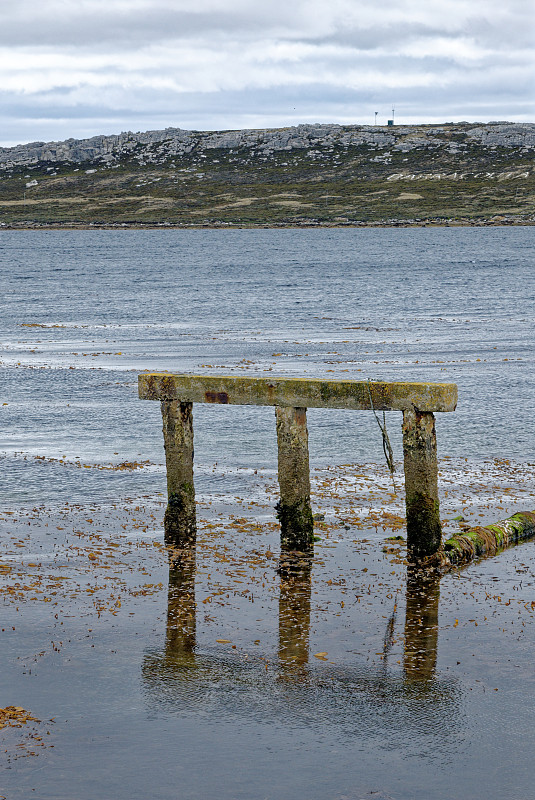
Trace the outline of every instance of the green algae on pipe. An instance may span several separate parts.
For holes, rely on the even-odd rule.
[[[443,553],[446,564],[455,566],[468,563],[479,556],[490,556],[507,547],[535,536],[535,512],[517,512],[509,518],[498,523],[475,527],[463,533],[456,533],[444,543]]]
[[[290,378],[194,375],[163,373],[143,373],[138,376],[139,397],[143,399],[222,404],[237,404],[313,408],[332,408],[354,410],[371,410],[370,395],[374,410],[386,411],[418,409],[423,412],[453,412],[457,403],[457,385],[452,383],[399,382],[311,379],[307,378]]]

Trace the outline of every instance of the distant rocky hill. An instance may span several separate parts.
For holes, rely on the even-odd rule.
[[[409,126],[386,126],[302,125],[288,128],[210,132],[185,131],[178,128],[46,143],[38,142],[0,149],[0,225],[64,224],[103,224],[244,225],[391,224],[418,222],[476,222],[483,221],[530,222],[534,219],[533,158],[535,147],[535,125],[499,122]]]

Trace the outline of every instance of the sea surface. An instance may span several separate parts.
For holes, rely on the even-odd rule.
[[[324,514],[312,572],[285,580],[277,570],[278,551],[275,419],[272,408],[194,405],[195,478],[199,518],[197,564],[169,571],[161,527],[166,489],[159,403],[137,399],[137,376],[140,371],[456,382],[460,399],[455,413],[437,414],[441,507],[446,530],[457,529],[460,517],[483,524],[519,510],[535,510],[535,274],[532,227],[324,230],[0,231],[0,573],[2,604],[0,707],[21,706],[35,714],[34,727],[0,729],[6,765],[0,791],[8,799],[212,800],[452,800],[530,800],[535,797],[533,766],[535,555],[530,543],[444,577],[440,584],[415,591],[406,582],[403,553],[385,537],[403,534],[401,413],[385,415],[397,465],[393,485],[384,463],[381,434],[372,413],[310,409],[308,421],[314,511]]]

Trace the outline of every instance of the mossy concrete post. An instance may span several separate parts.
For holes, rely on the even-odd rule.
[[[415,408],[403,411],[403,442],[406,502],[407,536],[407,548],[409,560],[417,562],[435,554],[441,547],[441,526],[439,514],[437,450],[434,413],[430,412],[422,412]]]
[[[193,470],[193,458],[194,454],[193,439],[192,402],[169,401],[163,400],[161,404],[167,475],[168,503],[164,518],[165,541],[169,545],[182,546],[194,542],[196,537],[196,518]]]
[[[280,489],[280,499],[276,509],[281,528],[281,549],[305,552],[313,550],[313,520],[310,502],[310,486],[308,440],[306,408],[300,407],[275,407],[278,448],[278,477]]]

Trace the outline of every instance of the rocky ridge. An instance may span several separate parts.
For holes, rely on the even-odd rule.
[[[209,132],[188,131],[175,128],[59,142],[38,142],[0,149],[0,227],[75,226],[251,226],[447,224],[535,224],[535,123],[461,123],[435,125],[385,126],[301,125],[287,128]]]
[[[487,124],[466,123],[420,126],[346,126],[331,124],[305,124],[289,128],[206,132],[191,131],[174,128],[136,133],[128,132],[107,136],[102,135],[80,140],[70,139],[60,142],[36,142],[0,149],[0,169],[5,170],[44,163],[85,164],[94,162],[109,165],[120,163],[126,157],[141,165],[166,163],[170,158],[216,150],[245,151],[262,159],[283,151],[320,149],[325,152],[332,148],[365,147],[402,152],[443,150],[452,155],[477,147],[482,147],[491,151],[499,148],[512,149],[525,153],[535,150],[535,123],[492,122]]]

